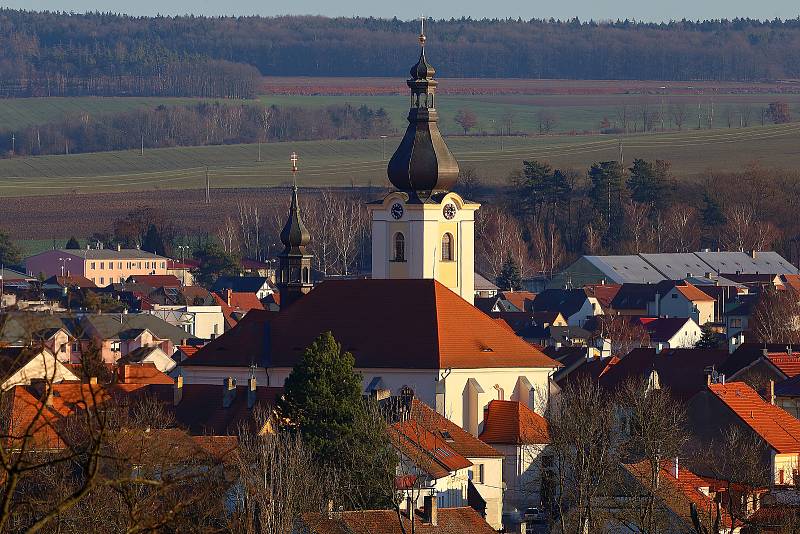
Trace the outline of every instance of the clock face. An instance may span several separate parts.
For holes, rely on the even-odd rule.
[[[443,211],[444,217],[449,220],[454,218],[454,217],[456,213],[456,208],[454,204],[449,203],[444,206]]]
[[[403,208],[402,204],[398,203],[394,203],[391,208],[391,214],[394,219],[399,219],[402,217],[403,213]]]

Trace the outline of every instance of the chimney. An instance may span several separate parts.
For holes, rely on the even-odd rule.
[[[754,259],[756,258],[757,252],[756,250],[751,250],[750,253],[751,257]]]
[[[424,498],[424,521],[434,527],[438,525],[438,512],[437,497],[434,495],[426,495]]]
[[[121,251],[121,244],[118,243],[116,249],[117,251]]]
[[[775,395],[775,384],[774,380],[770,379],[769,382],[769,403],[773,405],[775,405],[776,398]]]
[[[95,386],[98,382],[98,378],[96,376],[92,376],[91,378],[90,376],[89,383],[91,384],[95,384]]]
[[[223,379],[223,408],[229,408],[232,404],[235,398],[236,394],[236,382],[235,378],[229,376]]]
[[[248,398],[247,396],[248,409],[252,409],[255,405],[257,397],[257,381],[255,376],[252,373],[248,381]]]
[[[227,306],[231,307],[232,294],[232,290],[230,289],[225,289],[225,299]]]
[[[708,373],[707,376],[707,385],[710,386],[712,382],[712,377],[710,373]]]
[[[179,374],[176,379],[173,389],[174,396],[173,397],[173,405],[175,406],[179,405],[182,399],[183,389],[183,378],[182,374]]]
[[[676,480],[679,478],[679,458],[675,456],[673,463],[672,470],[672,474]]]

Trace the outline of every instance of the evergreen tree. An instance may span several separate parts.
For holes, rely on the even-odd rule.
[[[606,248],[612,248],[621,241],[624,219],[623,203],[625,191],[624,182],[624,169],[618,161],[606,161],[593,164],[589,171],[590,187],[589,195],[591,204],[596,217],[596,227],[603,229],[603,243]]]
[[[332,468],[346,481],[343,487],[358,488],[359,502],[355,506],[371,508],[387,505],[390,498],[383,482],[394,473],[397,464],[385,431],[386,425],[382,418],[373,416],[379,411],[368,409],[367,401],[361,396],[362,378],[354,369],[355,359],[351,353],[343,351],[330,332],[325,332],[315,340],[289,375],[284,384],[284,396],[279,400],[278,410],[287,428],[299,432],[303,440],[321,464]]]
[[[703,222],[708,228],[722,226],[727,222],[721,206],[717,200],[706,191],[703,193],[703,200],[704,206],[702,212]]]
[[[65,245],[65,249],[72,250],[76,250],[81,248],[79,243],[77,239],[73,236],[71,236]]]
[[[509,254],[501,267],[501,270],[496,279],[496,283],[501,290],[508,291],[519,290],[522,285],[522,279],[520,269],[517,263],[511,255]]]
[[[700,349],[718,349],[720,345],[720,339],[718,334],[712,330],[710,325],[706,324],[701,327],[702,332],[700,339],[695,343],[695,348]]]
[[[1,231],[0,232],[0,265],[8,266],[18,264],[22,259],[22,255],[21,251],[11,239],[9,235]]]
[[[165,247],[160,233],[157,229],[154,224],[150,224],[142,242],[142,250],[163,256],[165,255]]]
[[[663,160],[652,162],[637,158],[630,169],[630,175],[627,181],[627,186],[634,201],[649,205],[656,211],[661,211],[670,205],[672,198],[672,194],[675,189],[675,184],[670,174],[670,163]]]
[[[192,270],[193,277],[199,284],[207,287],[211,287],[219,276],[232,276],[240,273],[240,268],[239,263],[235,257],[225,252],[219,245],[214,242],[209,241],[204,244],[194,252],[193,257],[201,263],[197,268]]]

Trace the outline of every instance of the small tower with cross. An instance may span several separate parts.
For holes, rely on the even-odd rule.
[[[311,237],[301,217],[298,199],[298,190],[296,181],[299,157],[293,151],[290,158],[293,183],[291,200],[287,220],[280,235],[284,248],[282,252],[278,254],[279,267],[276,277],[276,284],[280,293],[280,307],[284,308],[289,306],[312,289],[311,266],[312,255],[306,253],[306,246],[311,242]]]

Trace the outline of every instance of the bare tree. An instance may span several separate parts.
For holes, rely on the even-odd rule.
[[[509,254],[517,263],[523,277],[531,273],[531,264],[528,246],[522,236],[522,228],[517,220],[502,209],[494,207],[482,209],[478,214],[476,223],[477,245],[478,256],[481,264],[492,278],[496,278],[500,272],[503,264]]]
[[[541,109],[537,112],[538,134],[548,134],[552,132],[558,120],[557,114],[553,110],[545,109]]]
[[[760,342],[767,343],[785,343],[789,344],[800,343],[800,301],[795,291],[782,291],[772,288],[766,288],[762,292],[752,314],[751,323],[751,328],[756,334]]]
[[[740,125],[743,127],[749,127],[752,119],[752,106],[747,103],[743,103],[739,105],[738,110],[740,118]]]
[[[610,341],[612,355],[624,356],[634,349],[649,346],[650,342],[649,335],[642,325],[638,323],[634,323],[629,317],[615,314],[597,315],[598,325],[596,333],[600,339]]]
[[[474,112],[470,109],[466,108],[461,108],[463,109],[459,109],[454,118],[454,121],[460,125],[464,132],[464,136],[468,134],[470,130],[476,126],[478,122],[477,118]]]
[[[539,273],[552,277],[554,272],[560,267],[565,257],[565,252],[561,240],[561,236],[557,226],[553,223],[546,225],[534,223],[531,232],[531,239],[533,251],[534,265],[534,270]]]
[[[615,403],[609,400],[598,384],[585,376],[568,383],[556,402],[551,402],[546,414],[548,420],[553,461],[551,477],[553,482],[554,502],[558,517],[555,529],[564,534],[568,532],[600,532],[606,523],[608,506],[605,501],[615,486],[619,465],[621,441],[615,426]]]
[[[749,204],[736,204],[729,207],[724,211],[726,222],[722,232],[721,239],[723,246],[729,250],[747,251],[752,250],[758,251],[770,248],[773,242],[777,240],[781,232],[771,223],[757,219],[755,209]]]
[[[661,226],[663,234],[661,241],[663,250],[671,252],[690,252],[696,250],[699,243],[699,238],[700,234],[699,229],[700,225],[697,210],[691,206],[679,205],[673,205],[664,213]]]
[[[647,204],[638,203],[630,199],[624,204],[625,218],[627,222],[628,246],[631,253],[638,254],[644,252],[648,252],[652,246],[652,226],[650,222],[649,216],[651,209]]]
[[[688,118],[689,112],[687,104],[684,102],[672,102],[669,106],[669,112],[670,119],[679,130],[682,130]]]
[[[629,128],[631,120],[631,112],[629,108],[625,103],[615,109],[615,116],[618,123],[618,127],[626,133],[629,133]]]
[[[474,167],[460,168],[457,183],[454,190],[466,199],[475,200],[480,194],[483,188],[483,184]]]
[[[240,252],[239,241],[239,232],[235,222],[230,216],[227,216],[222,224],[218,229],[217,233],[219,239],[222,244],[223,250],[228,254],[234,254]]]

